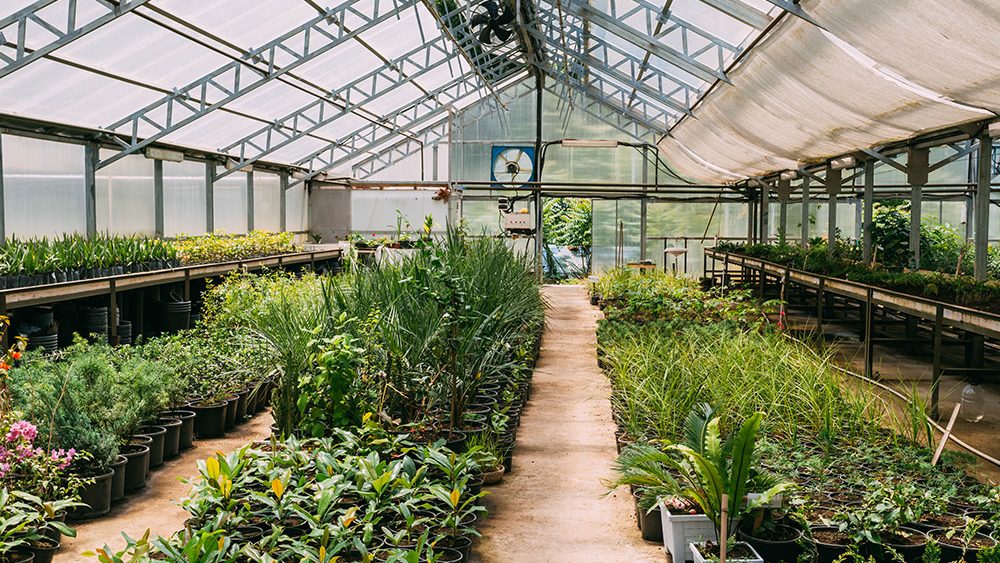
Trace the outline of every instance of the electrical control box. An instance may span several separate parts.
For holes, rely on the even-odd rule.
[[[533,213],[512,213],[504,214],[504,227],[506,231],[515,234],[533,234],[535,226]]]

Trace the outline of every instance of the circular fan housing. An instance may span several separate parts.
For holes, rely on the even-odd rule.
[[[511,147],[502,150],[495,155],[492,167],[492,175],[494,180],[505,184],[522,184],[532,180],[534,172],[534,162],[531,154],[523,148]]]

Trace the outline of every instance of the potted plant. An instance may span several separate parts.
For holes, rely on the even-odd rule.
[[[711,406],[703,404],[692,409],[684,423],[685,443],[668,445],[664,451],[648,445],[629,446],[616,463],[617,478],[609,484],[612,489],[622,484],[643,487],[645,499],[641,506],[649,510],[659,502],[670,498],[683,497],[695,503],[712,526],[710,537],[691,538],[683,556],[677,544],[677,536],[687,537],[681,521],[672,521],[669,509],[663,525],[675,526],[679,529],[664,530],[665,546],[677,560],[689,557],[696,561],[705,561],[719,556],[720,544],[726,540],[728,561],[741,561],[743,556],[748,561],[760,561],[759,557],[750,545],[743,542],[731,542],[728,536],[736,533],[736,525],[744,514],[771,503],[774,498],[791,487],[790,483],[771,483],[760,477],[760,483],[768,482],[769,488],[747,502],[743,501],[752,482],[754,449],[763,414],[756,413],[746,420],[738,432],[725,441],[721,439],[718,420]],[[692,531],[703,532],[705,528],[696,528]]]
[[[847,534],[851,541],[852,551],[860,555],[886,559],[901,559],[909,563],[916,563],[922,559],[927,537],[922,531],[905,526],[921,518],[924,495],[910,482],[893,486],[883,486],[869,492],[863,503],[840,513],[834,518],[840,532]]]
[[[980,556],[982,551],[997,546],[997,541],[992,537],[982,532],[986,522],[975,518],[967,520],[964,527],[940,528],[929,531],[928,536],[935,541],[940,550],[940,562],[947,562],[963,560],[967,563],[975,563],[983,560]]]

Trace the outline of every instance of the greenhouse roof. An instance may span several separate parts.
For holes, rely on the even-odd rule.
[[[655,134],[666,159],[684,176],[716,184],[795,167],[804,159],[826,157],[935,128],[992,117],[999,97],[996,24],[1000,16],[981,2],[910,1],[906,10],[861,0],[675,0],[655,4],[647,0],[342,0],[328,7],[311,0],[8,0],[0,14],[0,113],[98,131],[120,149],[102,157],[101,167],[157,142],[230,156],[227,174],[258,162],[285,164],[304,170],[299,181],[399,150],[401,140],[420,143],[446,139],[449,114],[478,102],[502,112],[505,90],[539,71],[548,84],[599,100],[599,112],[628,120]],[[950,56],[956,52],[972,54],[959,62]]]

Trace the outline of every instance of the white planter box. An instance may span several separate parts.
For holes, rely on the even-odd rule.
[[[763,560],[752,547],[744,542],[736,542],[744,546],[753,554],[753,558],[727,559],[727,563],[765,563]],[[694,546],[693,542],[689,547],[693,555],[693,561],[696,563],[706,563],[710,561],[702,556]]]
[[[694,515],[686,514],[671,514],[665,505],[660,504],[664,547],[671,555],[674,563],[682,563],[693,559],[693,554],[690,548],[690,544],[715,539],[715,529],[708,517],[703,514]]]

